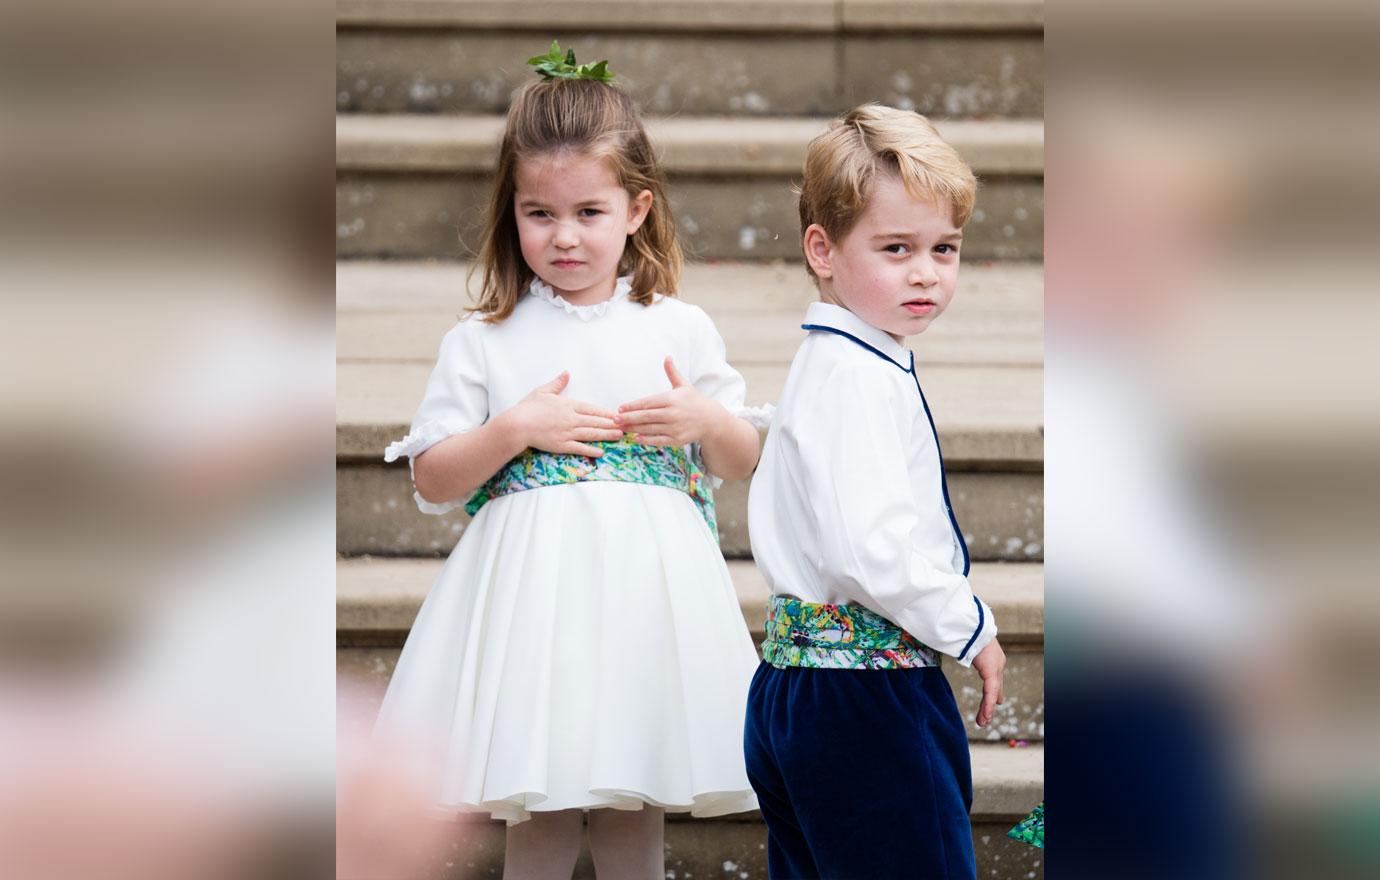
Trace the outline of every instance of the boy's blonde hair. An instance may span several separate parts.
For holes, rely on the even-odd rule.
[[[617,87],[595,80],[554,79],[530,83],[516,95],[507,116],[477,269],[482,269],[483,281],[478,302],[471,311],[481,314],[486,322],[499,322],[509,317],[535,275],[522,256],[514,202],[518,161],[530,157],[569,150],[607,160],[620,184],[632,196],[649,189],[654,198],[647,217],[634,235],[629,236],[618,272],[632,275],[631,300],[649,306],[655,293],[674,297],[682,263],[675,223],[666,195],[663,175],[651,145],[629,97]]]
[[[851,229],[867,205],[878,173],[898,175],[910,196],[952,206],[954,225],[962,229],[972,214],[977,184],[972,170],[923,115],[875,104],[865,104],[832,121],[827,129],[808,144],[803,181],[798,187],[801,236],[811,224],[819,224],[834,243],[840,241]]]

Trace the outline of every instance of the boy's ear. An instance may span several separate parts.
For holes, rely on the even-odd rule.
[[[803,249],[807,262],[817,278],[824,279],[832,277],[832,255],[833,245],[823,227],[818,224],[811,224],[804,232],[802,243]]]
[[[626,235],[633,235],[640,227],[645,220],[653,203],[653,195],[651,191],[644,189],[631,199],[629,205],[629,212]]]

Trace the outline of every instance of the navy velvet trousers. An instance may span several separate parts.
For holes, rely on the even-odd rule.
[[[973,794],[967,735],[949,684],[939,668],[880,670],[776,668],[762,662],[750,686],[745,726],[745,764],[769,831],[768,864],[771,880],[822,878],[829,880],[974,880],[975,866],[969,811]]]

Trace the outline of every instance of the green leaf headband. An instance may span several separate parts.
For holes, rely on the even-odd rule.
[[[547,54],[531,57],[526,63],[535,67],[537,74],[545,80],[558,79],[586,79],[609,83],[614,79],[614,74],[607,70],[607,59],[591,64],[576,65],[575,54],[573,48],[562,55],[558,42],[554,39]]]

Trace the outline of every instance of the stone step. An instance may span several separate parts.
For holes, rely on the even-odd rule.
[[[935,418],[949,471],[1039,471],[1043,465],[1043,431],[1041,424],[1042,371],[1034,367],[920,367],[920,377]],[[347,461],[379,463],[387,444],[405,436],[433,365],[429,362],[364,362],[342,361],[337,364],[337,458]],[[790,364],[748,364],[739,366],[747,384],[750,405],[777,400],[784,385]],[[726,484],[723,491],[730,497],[733,493],[732,484]]]
[[[477,251],[502,121],[498,116],[345,115],[337,117],[337,247],[340,257],[433,258],[460,259]],[[664,156],[672,203],[690,259],[799,260],[798,213],[790,185],[799,175],[807,142],[825,126],[826,119],[747,119],[678,117],[649,119],[649,132]],[[1043,124],[1037,120],[944,120],[938,122],[941,131],[972,164],[980,179],[978,206],[964,233],[967,259],[1034,260],[1041,258],[1043,242]]]
[[[1044,748],[1038,744],[1012,749],[1003,744],[973,744],[971,753],[974,796],[970,818],[974,840],[977,876],[994,880],[1038,880],[1044,876],[1044,852],[1006,837],[1011,826],[1044,798]],[[690,818],[684,814],[668,814],[665,828],[666,880],[756,880],[767,877],[766,827],[757,811],[711,819]],[[472,880],[502,877],[505,827],[502,822],[493,822],[480,814],[456,819],[452,843],[441,864],[415,876],[429,880]],[[586,843],[571,880],[596,880]]]
[[[1005,746],[980,744],[972,748],[974,800],[971,816],[978,876],[992,880],[1038,880],[1044,876],[1044,852],[1007,838],[1006,831],[1043,797],[1043,746],[1010,749]],[[767,877],[766,826],[755,812],[712,819],[697,819],[678,814],[668,814],[665,830],[666,880],[756,880]],[[418,877],[427,880],[471,880],[501,877],[505,831],[503,823],[490,821],[482,816],[469,816],[456,820],[454,840],[442,864]],[[571,880],[595,880],[594,868],[586,844]]]
[[[951,470],[1039,470],[1042,459],[1042,269],[1038,264],[964,266],[959,293],[943,319],[924,335],[912,341]],[[439,340],[467,304],[465,264],[347,261],[337,265],[338,434],[337,453],[342,460],[378,463],[386,443],[405,434],[432,365]],[[690,264],[681,284],[681,297],[706,309],[727,341],[729,359],[745,373],[749,404],[777,400],[802,332],[799,328],[806,307],[817,296],[799,264]]]
[[[1000,641],[1009,658],[1005,684],[1006,700],[987,729],[978,728],[973,722],[981,697],[981,679],[971,670],[946,661],[946,670],[972,740],[1043,739],[1044,675],[1043,650],[1043,566],[1039,564],[1005,564],[975,564],[970,576],[975,592],[990,605],[998,621]],[[341,673],[358,685],[361,693],[380,698],[415,616],[444,563],[439,559],[397,559],[360,557],[340,560],[337,565],[337,634]],[[744,621],[760,648],[766,606],[770,591],[753,561],[731,561],[728,565],[737,592]],[[359,706],[369,718],[377,708],[375,704]]]
[[[502,115],[351,115],[337,115],[337,167],[353,171],[415,171],[491,173],[496,165],[496,149],[505,124]],[[646,118],[646,126],[668,172],[719,176],[782,175],[799,174],[808,142],[826,126],[828,118],[778,118],[744,119],[678,116]],[[1043,123],[1038,119],[969,120],[936,117],[937,128],[979,175],[1043,176]]]
[[[647,113],[669,115],[831,115],[865,101],[879,101],[933,115],[1031,117],[1043,114],[1043,2],[1033,0],[706,0],[646,3],[629,0],[341,0],[337,7],[337,109],[346,113],[502,113],[514,90],[534,77],[524,60],[543,51],[554,36],[584,60],[608,59],[619,80]]]
[[[754,32],[774,34],[810,32],[876,32],[898,29],[916,31],[1041,31],[1043,27],[1043,0],[660,0],[656,4],[638,0],[485,0],[337,0],[337,26],[452,27],[486,31],[519,30],[543,31],[578,26],[611,31],[652,32]]]
[[[424,556],[448,553],[469,520],[460,510],[440,517],[423,514],[416,509],[406,464],[383,465],[380,453],[389,440],[405,436],[407,415],[388,419],[362,418],[359,414],[392,402],[399,413],[414,408],[419,391],[423,386],[431,366],[419,364],[342,364],[338,365],[337,484],[338,550],[348,555]],[[941,427],[941,441],[953,457],[947,458],[951,499],[975,561],[1030,561],[1043,559],[1043,484],[1040,428],[990,421]],[[994,410],[997,400],[1027,400],[1031,385],[1038,394],[1040,371],[949,369],[929,371],[930,384],[954,394],[983,395]],[[746,511],[750,480],[724,484],[716,493],[721,550],[731,559],[751,556]],[[787,370],[784,364],[778,368],[745,367],[749,388],[780,388]],[[936,393],[931,401],[946,399]],[[931,404],[942,413],[942,403]]]
[[[975,561],[1029,561],[1042,559],[1043,518],[1042,435],[1037,421],[1016,419],[1018,408],[1040,395],[1040,370],[937,368],[923,374],[930,399],[940,421],[952,502]],[[430,369],[430,364],[342,363],[338,365],[337,479],[338,549],[348,555],[418,556],[447,553],[469,520],[460,510],[440,517],[420,513],[413,502],[411,481],[405,462],[383,465],[380,454],[390,440],[403,437]],[[716,493],[721,548],[730,559],[751,556],[746,511],[750,480],[726,483]],[[775,399],[784,381],[787,365],[743,367],[754,402]],[[966,409],[956,403],[961,400],[982,402]],[[1012,410],[1002,411],[1001,402],[1009,402]]]
[[[339,644],[350,647],[401,646],[422,603],[445,561],[437,558],[347,557],[337,561],[336,624]],[[999,622],[1003,645],[1039,646],[1043,644],[1043,565],[1039,563],[980,563],[973,566],[970,576],[975,592],[991,606]],[[744,621],[758,643],[762,639],[765,607],[771,591],[752,560],[736,560],[727,562],[739,599]]]
[[[469,278],[471,263],[447,261],[351,260],[336,264],[336,304],[339,313],[444,312],[451,316],[472,303],[472,292],[478,289],[479,277]],[[800,259],[789,261],[688,263],[683,268],[679,297],[702,307],[719,320],[738,315],[778,314],[802,319],[807,306],[819,297]],[[960,271],[958,294],[943,317],[923,337],[927,345],[936,338],[944,338],[954,323],[966,323],[973,333],[989,332],[985,323],[1020,318],[1035,333],[1043,332],[1044,267],[1036,262],[965,261]],[[986,362],[967,355],[963,363]]]
[[[450,552],[469,520],[458,510],[443,516],[424,515],[415,508],[407,463],[389,465],[342,460],[337,465],[337,550],[345,555],[432,556]],[[1043,475],[1037,470],[949,470],[949,486],[952,503],[974,561],[1037,561],[1043,559]],[[750,558],[751,550],[746,513],[749,481],[727,483],[715,492],[721,548],[727,558]],[[988,443],[1005,448],[1021,445],[1022,437],[974,435],[972,447]],[[346,378],[349,371],[340,370],[340,382]]]
[[[469,284],[477,291],[480,276],[470,276],[467,263],[348,261],[337,266],[337,357],[344,362],[432,362],[439,338],[454,325],[458,311],[473,304]],[[1039,366],[1043,363],[1043,267],[1038,264],[981,264],[962,267],[959,293],[941,320],[913,341],[926,367],[958,365]],[[807,306],[819,297],[802,264],[724,264],[689,264],[683,275],[679,298],[703,307],[719,324],[732,363],[739,364],[789,363],[802,339],[801,325]]]
[[[935,416],[948,470],[998,471],[1002,470],[1039,471],[1043,465],[1043,433],[1039,413],[1042,390],[1042,371],[1033,367],[989,368],[943,366],[921,369],[921,381]],[[339,362],[337,368],[337,457],[346,461],[379,462],[388,443],[405,436],[433,364],[416,362]],[[789,364],[747,364],[739,368],[747,383],[749,404],[778,400],[789,370]]]

